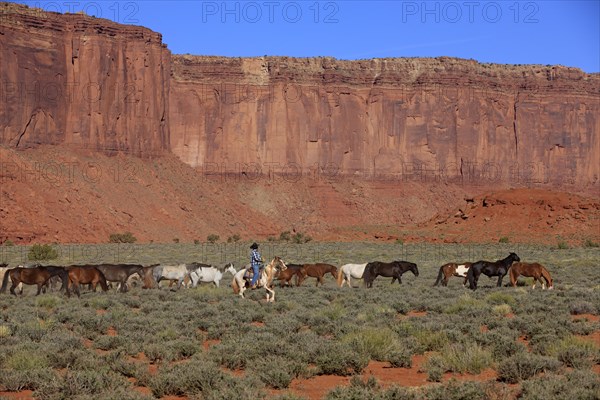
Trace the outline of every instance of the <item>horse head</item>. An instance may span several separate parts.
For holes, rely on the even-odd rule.
[[[418,269],[417,264],[413,263],[410,263],[410,269],[415,276],[419,276],[419,272]]]
[[[286,265],[280,257],[276,256],[275,256],[269,265],[270,267],[280,271],[283,271],[287,269],[287,267]]]
[[[510,252],[509,256],[509,260],[511,260],[511,262],[520,262],[520,258],[519,257],[516,253],[512,252]]]
[[[237,272],[234,267],[233,263],[228,263],[225,267],[225,272],[230,272],[234,277]]]

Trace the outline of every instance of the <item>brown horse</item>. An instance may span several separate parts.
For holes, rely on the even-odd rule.
[[[321,263],[317,263],[315,264],[303,264],[299,272],[299,277],[297,285],[299,286],[303,283],[304,279],[308,276],[317,278],[316,286],[318,286],[320,282],[323,286],[324,282],[324,275],[329,272],[337,280],[337,267],[329,264]]]
[[[464,285],[465,287],[468,281],[467,276],[468,269],[471,267],[472,263],[468,262],[463,263],[449,263],[445,264],[440,267],[437,279],[434,286],[438,286],[441,282],[443,286],[447,286],[449,278],[453,276],[460,277],[464,277],[463,287]]]
[[[51,277],[56,276],[61,277],[67,296],[70,296],[67,273],[64,268],[52,266],[39,266],[34,268],[23,268],[19,267],[8,270],[4,276],[0,290],[0,293],[4,293],[6,289],[9,277],[11,278],[12,284],[10,290],[11,294],[16,295],[14,289],[21,283],[32,285],[37,285],[37,291],[36,296],[39,295],[42,289]]]
[[[98,268],[91,266],[71,266],[66,268],[69,280],[69,287],[73,285],[74,291],[79,298],[80,296],[79,284],[91,284],[94,292],[96,291],[96,287],[99,282],[104,292],[108,291],[108,286],[104,275]]]
[[[546,289],[546,284],[549,290],[553,290],[553,281],[550,274],[544,266],[538,263],[534,263],[514,262],[509,270],[511,285],[516,288],[517,280],[520,275],[527,277],[533,277],[534,279],[532,289],[535,289],[536,283],[538,280],[542,285],[542,289]],[[542,277],[545,281],[545,284],[542,280]]]
[[[291,286],[290,282],[293,277],[296,277],[296,286],[299,286],[299,280],[302,276],[301,273],[302,265],[296,264],[287,264],[287,269],[279,272],[276,277],[280,282],[280,287]]]

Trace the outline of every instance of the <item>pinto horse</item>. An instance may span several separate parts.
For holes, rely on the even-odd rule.
[[[298,264],[287,264],[287,269],[279,272],[279,273],[276,277],[280,282],[280,287],[284,287],[284,285],[291,286],[290,283],[291,280],[295,275],[296,279],[296,286],[299,286],[299,280],[301,276],[301,271],[302,265]]]
[[[494,262],[486,261],[478,261],[472,264],[468,271],[467,276],[470,285],[470,289],[475,290],[477,289],[477,283],[479,278],[482,273],[489,277],[498,276],[497,287],[501,287],[503,278],[507,273],[513,262],[521,260],[516,253],[512,252],[505,258]]]
[[[510,268],[510,280],[513,287],[517,286],[517,280],[520,275],[527,277],[533,277],[534,279],[532,289],[534,289],[538,280],[541,284],[543,290],[547,286],[549,290],[553,290],[553,281],[551,276],[545,267],[538,263],[532,263],[514,262]],[[545,284],[542,280],[542,277],[545,281]]]
[[[9,277],[11,278],[12,284],[10,290],[11,294],[16,295],[14,289],[21,283],[32,285],[37,285],[37,291],[36,296],[39,295],[42,289],[51,277],[55,276],[59,276],[66,291],[67,296],[70,296],[68,284],[68,275],[66,270],[62,267],[48,266],[47,267],[39,266],[32,268],[23,268],[19,267],[8,270],[4,276],[0,290],[0,293],[4,293],[6,289]]]
[[[365,287],[371,288],[375,278],[380,275],[386,277],[393,277],[391,284],[393,284],[397,278],[399,284],[402,284],[401,275],[407,271],[411,271],[416,276],[420,275],[416,264],[411,262],[403,261],[394,261],[387,263],[376,261],[367,264],[364,271],[363,278]]]
[[[459,264],[457,263],[449,263],[445,264],[440,267],[437,279],[434,286],[438,286],[441,282],[443,286],[447,286],[449,278],[453,276],[460,277],[464,278],[463,286],[466,286],[467,282],[467,273],[472,264],[472,263],[467,262]]]
[[[300,286],[306,278],[308,276],[317,278],[316,286],[324,284],[324,275],[327,273],[331,273],[335,280],[337,277],[337,267],[330,264],[322,263],[318,263],[314,264],[303,264],[299,271],[300,277],[299,277],[297,285]]]
[[[99,284],[104,292],[108,291],[108,286],[104,275],[101,270],[93,266],[72,266],[64,268],[68,272],[69,287],[72,286],[74,291],[79,298],[80,296],[79,284],[92,284],[92,289],[95,293],[97,284]]]
[[[260,276],[257,282],[257,287],[263,287],[267,290],[266,297],[267,302],[275,302],[275,293],[272,287],[272,283],[277,273],[287,270],[287,266],[280,257],[275,256],[269,264],[264,267],[260,273]],[[244,292],[249,282],[245,280],[244,275],[247,269],[243,268],[235,274],[231,284],[234,292],[244,298]]]
[[[346,282],[350,288],[352,287],[351,278],[358,279],[362,279],[367,262],[363,264],[346,264],[341,267],[338,271],[337,278],[337,283],[339,287],[343,287]]]

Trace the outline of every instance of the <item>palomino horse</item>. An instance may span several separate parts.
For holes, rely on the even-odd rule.
[[[346,264],[341,267],[338,271],[337,276],[337,283],[339,287],[343,287],[346,282],[350,288],[352,287],[351,278],[358,279],[362,279],[367,262],[363,264]]]
[[[280,271],[276,277],[280,282],[281,287],[287,286],[291,286],[290,283],[291,280],[295,275],[296,279],[296,286],[299,286],[299,280],[301,277],[301,271],[302,265],[298,264],[287,264],[287,269],[284,271]]]
[[[463,286],[466,286],[467,281],[467,273],[472,264],[472,263],[467,262],[459,264],[457,263],[449,263],[445,264],[440,267],[438,276],[434,286],[438,286],[441,281],[442,286],[447,286],[449,278],[453,276],[460,277],[464,278]]]
[[[94,266],[72,266],[64,268],[68,272],[69,283],[69,287],[73,287],[74,292],[80,297],[79,284],[92,284],[92,289],[95,293],[97,284],[99,284],[104,292],[108,291],[108,286],[103,273],[99,269]]]
[[[475,290],[477,289],[477,284],[479,277],[482,273],[489,277],[498,276],[497,287],[501,287],[503,278],[507,273],[513,262],[521,260],[516,253],[511,252],[506,258],[494,262],[484,261],[479,261],[472,264],[468,271],[467,276],[470,285],[470,289]]]
[[[66,270],[62,267],[48,266],[44,267],[40,266],[33,268],[23,268],[19,267],[8,270],[4,276],[0,290],[0,293],[4,293],[6,289],[9,277],[11,278],[12,284],[10,290],[11,294],[16,295],[14,289],[21,283],[32,285],[37,285],[37,291],[36,296],[40,294],[42,288],[52,276],[60,276],[67,295],[70,296],[68,285],[68,275]]]
[[[330,264],[322,263],[317,263],[315,264],[303,264],[300,270],[300,277],[298,281],[298,286],[300,286],[307,276],[317,278],[316,285],[318,287],[319,283],[324,284],[324,275],[330,272],[335,280],[337,276],[337,267]]]
[[[260,273],[260,276],[257,282],[257,287],[263,287],[267,290],[266,297],[267,302],[275,302],[275,293],[272,287],[272,283],[277,273],[281,271],[284,271],[288,268],[281,258],[276,256],[269,264],[264,267]],[[234,293],[239,294],[243,299],[247,282],[244,278],[244,275],[247,269],[243,268],[235,274],[232,282],[232,286]]]
[[[516,287],[519,275],[527,277],[533,277],[534,279],[532,289],[534,289],[538,280],[541,284],[543,290],[547,286],[549,290],[553,290],[553,281],[551,276],[545,267],[538,263],[532,263],[514,262],[510,268],[510,279],[512,287]],[[542,280],[542,277],[545,281],[545,284]]]
[[[217,267],[209,265],[203,264],[198,264],[201,266],[189,274],[192,283],[192,287],[196,287],[199,282],[213,282],[218,288],[220,285],[220,281],[222,280],[224,272],[230,272],[234,277],[237,271],[236,271],[232,263],[228,263],[223,267]]]
[[[375,278],[380,275],[386,277],[393,277],[392,282],[392,285],[397,278],[399,284],[402,284],[401,278],[402,274],[408,271],[410,271],[416,276],[420,275],[416,264],[411,262],[403,261],[394,261],[387,263],[376,261],[375,262],[371,262],[366,265],[363,277],[365,287],[370,288]]]

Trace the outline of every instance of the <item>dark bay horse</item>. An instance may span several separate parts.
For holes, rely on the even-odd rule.
[[[534,289],[538,280],[542,285],[542,289],[546,289],[546,284],[549,290],[553,290],[553,281],[551,276],[545,267],[538,263],[532,263],[514,262],[510,269],[510,280],[513,287],[517,286],[517,280],[520,275],[527,277],[533,277],[534,279],[532,289]],[[542,279],[542,277],[545,281],[545,285]]]
[[[337,267],[330,264],[320,263],[314,264],[303,264],[299,271],[299,277],[297,285],[300,286],[303,282],[307,276],[317,278],[316,286],[324,284],[324,275],[327,273],[331,273],[335,280],[337,277]]]
[[[447,286],[449,278],[453,276],[460,277],[464,278],[463,286],[466,286],[467,281],[467,273],[472,264],[473,263],[467,262],[463,263],[449,263],[445,264],[440,267],[437,279],[434,286],[438,286],[441,282],[442,286]]]
[[[399,284],[402,284],[401,278],[402,274],[408,271],[410,271],[416,276],[420,275],[416,264],[411,262],[403,261],[394,261],[387,263],[376,261],[375,262],[371,262],[366,265],[363,275],[364,284],[366,288],[371,288],[374,280],[377,276],[392,277],[392,285],[397,279]]]
[[[287,286],[291,286],[290,282],[293,277],[296,277],[295,284],[296,282],[296,286],[299,286],[299,281],[302,276],[301,271],[302,265],[298,264],[287,264],[287,269],[278,273],[276,277],[280,282],[281,287]]]
[[[71,266],[64,269],[68,272],[69,285],[73,286],[74,293],[75,292],[79,298],[80,296],[79,284],[91,284],[95,293],[98,282],[105,293],[108,289],[107,283],[103,273],[99,269],[94,266]]]
[[[32,268],[14,268],[9,270],[5,273],[0,291],[0,293],[4,293],[6,289],[9,277],[11,278],[12,284],[10,290],[11,294],[16,295],[14,289],[21,283],[32,285],[37,285],[37,291],[36,296],[39,295],[42,289],[52,277],[59,276],[66,291],[67,296],[70,296],[67,271],[63,267],[47,266],[40,266]]]
[[[512,252],[505,258],[494,262],[486,261],[478,261],[472,264],[468,271],[467,276],[470,285],[470,289],[475,290],[477,289],[477,284],[479,277],[482,273],[489,277],[498,276],[497,287],[501,287],[503,278],[507,273],[513,262],[521,260],[516,253]]]
[[[94,266],[97,268],[104,274],[106,281],[111,282],[117,282],[121,285],[119,289],[122,293],[128,291],[127,279],[131,276],[129,275],[138,274],[142,280],[143,278],[143,266],[135,264],[102,264]]]

